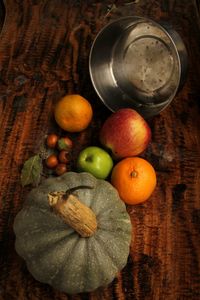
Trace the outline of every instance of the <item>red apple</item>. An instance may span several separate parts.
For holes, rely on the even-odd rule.
[[[103,146],[110,150],[114,159],[119,159],[131,156],[135,156],[140,154],[145,150],[149,143],[151,138],[151,130],[148,124],[140,114],[134,110],[129,108],[123,108],[112,114],[107,118],[102,127],[100,131],[100,141]]]

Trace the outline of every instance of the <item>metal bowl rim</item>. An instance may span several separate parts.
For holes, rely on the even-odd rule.
[[[166,108],[171,102],[174,98],[178,90],[181,79],[181,62],[178,50],[176,44],[171,36],[165,28],[157,22],[147,17],[143,17],[135,15],[136,16],[127,16],[116,19],[109,22],[104,26],[103,26],[97,34],[92,43],[92,44],[89,55],[89,71],[91,80],[94,88],[97,94],[103,103],[110,111],[114,112],[116,111],[107,104],[105,99],[102,96],[96,87],[95,80],[94,81],[91,63],[92,53],[93,55],[93,50],[95,47],[96,42],[99,38],[102,33],[109,27],[113,25],[114,23],[118,23],[121,21],[128,19],[132,20],[134,19],[143,20],[151,23],[158,27],[166,34],[173,46],[176,54],[178,66],[178,82],[176,88],[169,98],[167,103],[162,109],[162,110]],[[173,27],[172,30],[174,30]]]

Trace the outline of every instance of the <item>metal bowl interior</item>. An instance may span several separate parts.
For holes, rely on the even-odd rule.
[[[110,23],[100,31],[93,43],[90,53],[89,64],[90,75],[94,87],[98,95],[103,102],[111,111],[115,111],[121,108],[128,107],[134,108],[146,118],[151,117],[157,114],[169,104],[174,97],[178,89],[180,83],[181,69],[179,54],[173,41],[170,36],[163,27],[151,20],[139,17],[124,17]]]

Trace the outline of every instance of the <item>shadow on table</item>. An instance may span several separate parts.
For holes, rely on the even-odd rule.
[[[2,0],[0,0],[0,33],[1,31],[2,30],[5,18],[5,8],[4,1]]]

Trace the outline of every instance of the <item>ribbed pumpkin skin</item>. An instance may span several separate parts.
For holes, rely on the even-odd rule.
[[[32,190],[28,196],[21,211],[17,214],[14,224],[14,229],[16,236],[16,250],[20,256],[24,258],[30,272],[38,281],[50,284],[56,289],[71,294],[91,291],[101,286],[104,286],[110,283],[121,269],[126,265],[129,252],[129,247],[131,239],[131,224],[130,219],[124,204],[120,199],[117,192],[111,184],[103,180],[99,180],[88,173],[81,173],[69,172],[59,177],[46,179],[39,187]],[[88,238],[81,237],[74,230],[64,223],[62,219],[52,211],[48,203],[48,193],[54,191],[65,191],[76,186],[89,186],[93,189],[79,189],[75,192],[80,201],[92,209],[96,215],[98,226],[94,235]]]

